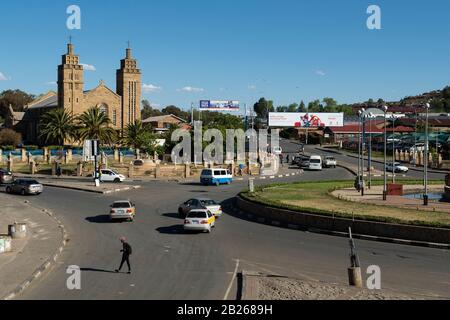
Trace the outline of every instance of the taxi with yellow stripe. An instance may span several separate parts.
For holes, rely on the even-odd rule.
[[[216,219],[213,213],[206,209],[194,209],[189,212],[186,217],[184,223],[184,230],[189,231],[205,232],[210,233],[215,226]]]

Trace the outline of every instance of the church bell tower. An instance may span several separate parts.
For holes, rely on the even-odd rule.
[[[140,109],[141,99],[141,71],[137,67],[137,61],[132,56],[132,50],[128,47],[126,50],[126,55],[125,59],[121,60],[121,66],[119,70],[117,70],[116,76],[117,86],[116,90],[118,95],[122,96],[122,111],[121,109],[122,117],[122,122],[121,126],[122,132],[126,129],[127,125],[141,119]]]
[[[74,48],[72,43],[67,44],[67,53],[62,56],[62,64],[58,66],[58,107],[64,107],[71,115],[76,115],[82,112],[83,100],[83,91],[84,83],[83,66],[79,64],[79,56],[74,53]]]

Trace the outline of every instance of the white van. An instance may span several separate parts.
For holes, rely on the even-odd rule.
[[[219,186],[221,184],[231,184],[233,181],[233,177],[229,170],[225,169],[204,169],[201,174],[200,180],[201,184],[206,185],[215,185]]]
[[[323,168],[323,166],[322,157],[317,155],[313,155],[310,157],[309,170],[321,171]]]

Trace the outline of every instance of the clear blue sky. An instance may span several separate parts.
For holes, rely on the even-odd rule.
[[[95,66],[95,71],[85,71],[86,89],[94,87],[101,78],[115,91],[115,73],[129,39],[143,74],[143,83],[161,88],[155,92],[146,92],[143,97],[158,105],[164,106],[172,104],[185,108],[201,99],[237,99],[249,105],[262,96],[272,99],[279,105],[331,96],[343,103],[362,101],[370,98],[391,100],[440,88],[450,84],[450,2],[446,0],[415,1],[407,0],[383,1],[347,0],[343,1],[263,0],[162,0],[156,1],[130,0],[63,1],[59,0],[17,1],[0,2],[0,33],[1,37],[0,60],[0,90],[18,88],[37,95],[56,88],[56,69],[65,50],[69,35],[74,37],[75,50],[81,57],[81,62]],[[66,8],[72,4],[80,5],[82,12],[82,30],[69,31],[66,27]],[[367,8],[371,4],[380,5],[382,12],[382,30],[372,31],[366,28]],[[181,89],[186,87],[201,88],[204,92],[186,92]]]

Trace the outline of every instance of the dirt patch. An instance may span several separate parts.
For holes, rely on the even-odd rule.
[[[254,292],[256,300],[420,300],[425,298],[382,290],[375,290],[359,289],[339,284],[335,284],[286,278],[261,276],[248,276],[247,280],[253,282],[252,286],[257,289]]]

